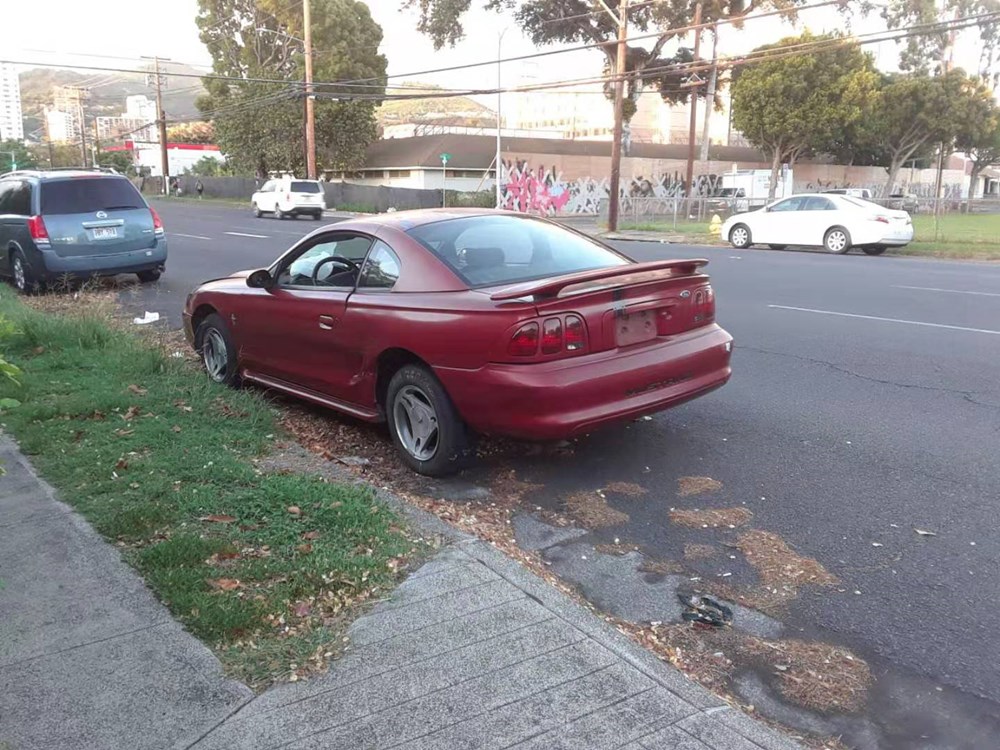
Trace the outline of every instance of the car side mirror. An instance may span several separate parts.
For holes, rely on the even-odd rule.
[[[273,279],[268,270],[264,269],[253,271],[247,278],[246,284],[252,288],[260,288],[265,289],[270,287],[273,283]]]

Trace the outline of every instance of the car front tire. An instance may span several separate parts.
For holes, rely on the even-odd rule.
[[[740,249],[748,248],[752,243],[752,235],[749,227],[742,223],[734,225],[729,234],[729,240],[733,247]]]
[[[255,201],[252,205],[252,210],[253,214],[256,218],[260,218],[264,215]]]
[[[824,248],[829,252],[835,254],[845,254],[849,252],[851,248],[851,238],[849,233],[844,227],[833,227],[827,231],[824,237]]]
[[[240,383],[237,350],[227,326],[220,315],[214,313],[209,315],[199,324],[195,336],[195,349],[199,354],[208,376],[215,382],[237,388]]]
[[[444,388],[433,374],[422,365],[404,365],[395,373],[389,383],[385,405],[391,439],[407,465],[417,473],[433,477],[447,476],[461,470],[468,459],[469,441],[467,429]]]

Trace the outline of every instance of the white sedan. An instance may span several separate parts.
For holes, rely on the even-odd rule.
[[[755,244],[769,245],[772,249],[782,249],[790,245],[822,247],[834,254],[845,254],[854,246],[871,255],[879,255],[891,246],[904,246],[913,240],[913,228],[911,218],[907,211],[889,209],[852,196],[828,194],[802,194],[779,200],[758,210],[732,216],[722,225],[721,236],[737,248],[746,248]]]

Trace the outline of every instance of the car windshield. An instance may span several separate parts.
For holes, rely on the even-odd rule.
[[[471,287],[483,287],[545,278],[589,270],[624,265],[631,261],[592,240],[547,222],[513,216],[479,216],[441,221],[414,227],[407,232],[444,262]]]
[[[305,181],[293,181],[290,185],[290,191],[296,193],[318,193],[322,192],[321,186],[317,182]]]
[[[122,210],[145,208],[144,201],[136,189],[128,180],[121,178],[72,178],[50,182],[44,182],[41,189],[41,210],[43,215],[95,213],[99,211]]]

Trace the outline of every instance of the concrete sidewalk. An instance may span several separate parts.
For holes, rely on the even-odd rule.
[[[0,747],[4,750],[110,748],[220,748],[502,748],[673,748],[679,750],[793,750],[798,745],[727,705],[602,622],[598,618],[484,542],[447,531],[453,542],[404,582],[393,595],[350,627],[350,649],[328,674],[310,681],[278,686],[255,698],[245,686],[225,680],[213,655],[176,624],[108,545],[39,482],[9,440],[2,440],[0,454],[9,473],[0,482]],[[436,518],[422,519],[434,533],[442,530]],[[422,523],[419,512],[406,511],[412,522]]]

